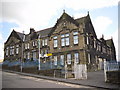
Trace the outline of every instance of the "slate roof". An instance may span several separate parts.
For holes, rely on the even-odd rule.
[[[106,44],[110,46],[110,48],[113,44],[113,43],[112,39],[108,39],[107,41],[106,39]]]
[[[40,35],[41,37],[45,37],[49,36],[50,32],[52,31],[53,27],[45,29],[44,29],[37,32],[37,35]]]
[[[14,31],[17,33],[21,40],[23,40],[24,34],[19,32]]]

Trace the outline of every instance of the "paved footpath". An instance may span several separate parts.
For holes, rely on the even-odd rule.
[[[19,74],[27,76],[31,76],[39,78],[46,79],[50,80],[63,82],[73,84],[79,85],[90,86],[99,88],[108,89],[117,89],[118,90],[119,89],[120,90],[120,89],[119,85],[115,84],[107,83],[105,83],[104,78],[104,73],[101,69],[101,71],[92,72],[88,72],[88,79],[84,80],[79,80],[71,79],[57,78],[45,76],[38,75],[25,73],[18,72],[6,70],[3,71],[5,71]]]

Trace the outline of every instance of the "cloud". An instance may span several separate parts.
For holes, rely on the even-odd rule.
[[[32,27],[39,29],[40,28],[44,28],[48,26],[50,22],[50,20],[54,17],[58,18],[57,17],[58,13],[57,15],[58,10],[61,10],[61,8],[68,8],[76,10],[87,9],[87,10],[91,10],[99,8],[108,7],[116,5],[118,0],[58,0],[60,1],[56,0],[2,0],[2,17],[3,21],[12,22],[14,22],[19,25],[19,29],[18,31],[23,28],[26,27],[28,27],[24,29],[26,29]],[[78,17],[77,13],[75,16],[76,17]],[[28,32],[28,30],[24,30],[27,32]],[[93,4],[94,2],[94,6]],[[18,27],[17,28],[18,30]]]
[[[114,6],[117,5],[119,0],[68,0],[67,4],[66,4],[68,8],[71,8],[75,10],[85,9],[90,10],[101,8]]]
[[[110,18],[103,16],[100,16],[96,17],[93,21],[93,25],[97,34],[98,38],[100,38],[102,34],[106,32],[107,31],[109,26],[112,24],[112,20]]]

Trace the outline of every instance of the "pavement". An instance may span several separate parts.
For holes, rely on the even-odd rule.
[[[120,86],[116,84],[108,83],[105,82],[104,77],[104,71],[103,70],[99,71],[92,72],[88,72],[88,79],[84,80],[76,80],[73,78],[66,79],[62,78],[51,77],[39,75],[31,74],[27,73],[23,73],[14,71],[6,70],[2,70],[4,71],[18,74],[28,76],[30,76],[43,79],[51,80],[55,81],[68,83],[72,84],[81,85],[93,87],[105,89],[115,89],[120,90]]]

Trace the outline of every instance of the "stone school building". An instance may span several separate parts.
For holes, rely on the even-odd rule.
[[[24,70],[26,68],[35,67],[40,71],[50,70],[52,71],[54,69],[59,70],[62,75],[67,78],[73,77],[80,78],[80,75],[84,74],[85,77],[82,78],[87,78],[86,73],[89,71],[94,71],[98,70],[103,69],[103,62],[104,60],[108,61],[112,60],[116,60],[116,53],[114,44],[112,38],[107,40],[104,39],[104,35],[99,39],[98,39],[91,20],[89,13],[85,16],[77,19],[75,19],[69,15],[64,11],[53,27],[47,28],[43,30],[35,31],[34,28],[30,28],[30,33],[28,34],[21,33],[14,30],[11,33],[7,40],[4,44],[4,62],[9,62],[6,64],[9,68],[17,65],[22,69]],[[33,62],[37,64],[29,63]]]

